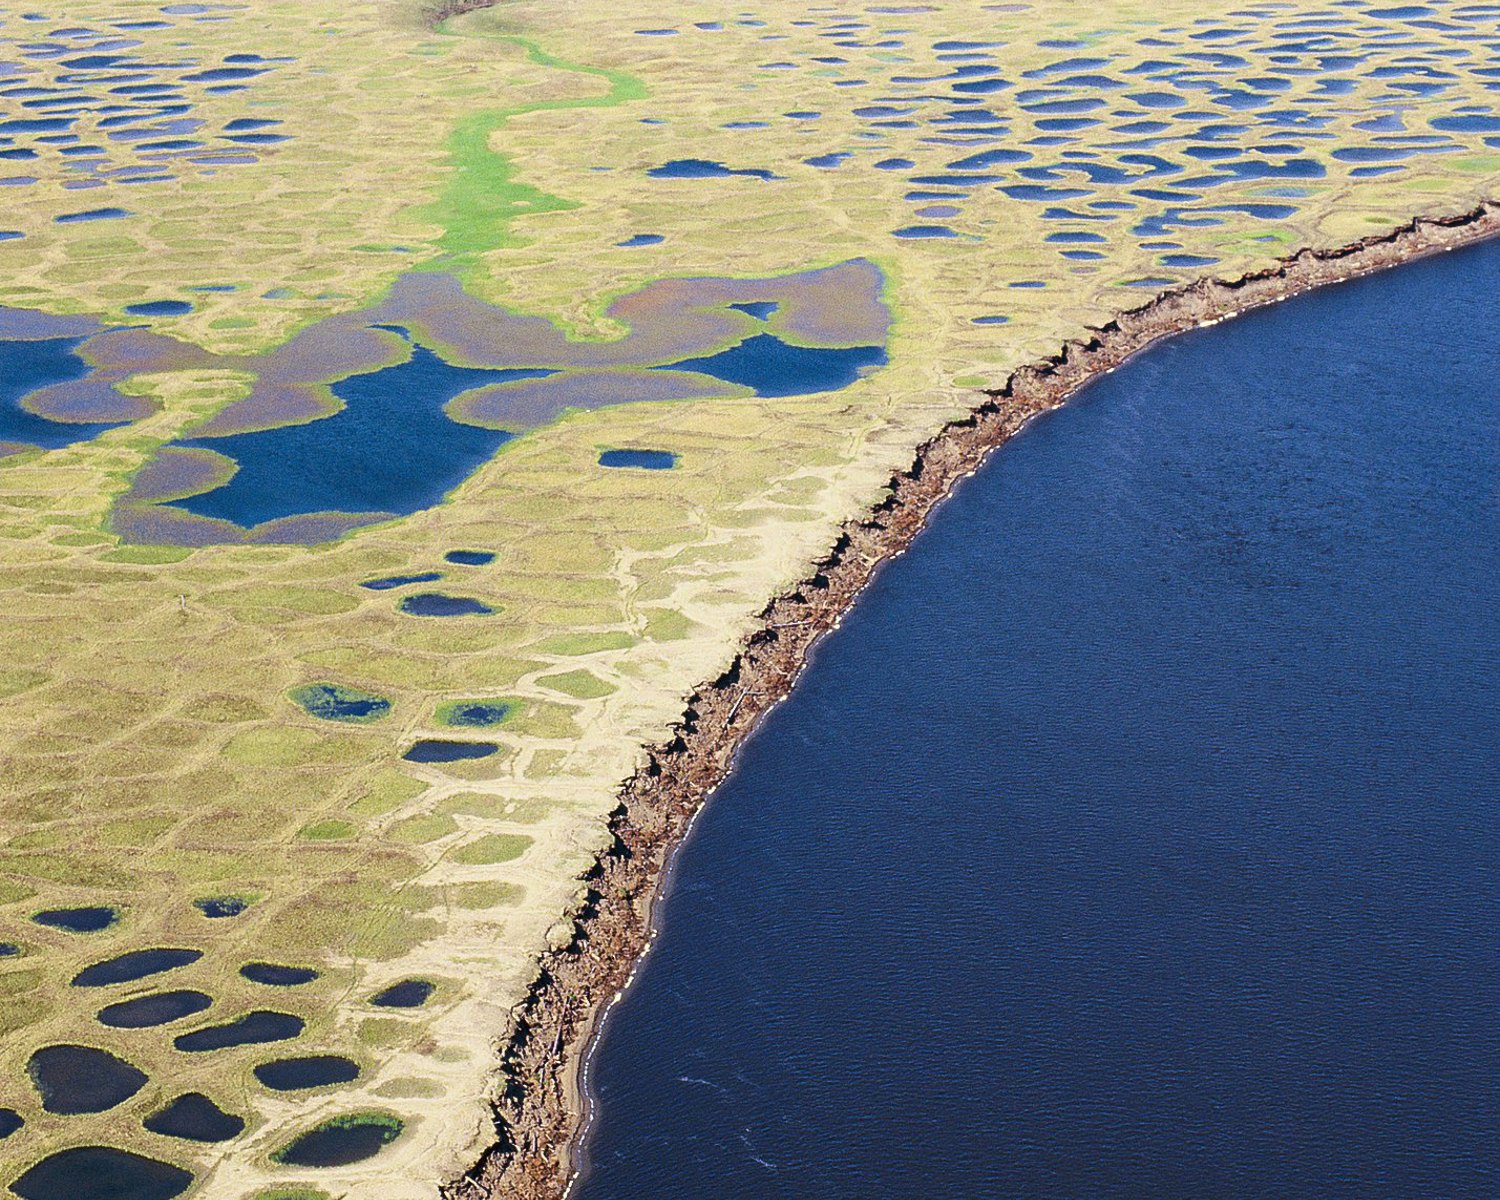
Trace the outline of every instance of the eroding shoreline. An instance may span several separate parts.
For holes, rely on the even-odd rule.
[[[1061,405],[1096,375],[1113,369],[1157,340],[1307,291],[1500,234],[1500,203],[1488,201],[1461,215],[1420,218],[1387,233],[1325,251],[1307,249],[1236,281],[1201,280],[1124,313],[1053,358],[1021,367],[968,416],[951,422],[917,449],[911,467],[891,478],[887,496],[864,515],[846,522],[832,548],[807,578],[769,603],[728,670],[692,693],[671,740],[648,749],[646,765],[624,784],[610,820],[612,843],[584,877],[584,900],[572,915],[573,935],[569,945],[541,956],[536,977],[504,1040],[495,1105],[495,1141],[468,1173],[442,1187],[445,1200],[555,1200],[565,1194],[572,1176],[572,1145],[585,1117],[579,1078],[598,1017],[624,986],[652,935],[651,907],[662,873],[698,810],[730,769],[735,750],[759,719],[792,688],[814,642],[852,605],[881,562],[906,548],[950,489],[1034,417]]]

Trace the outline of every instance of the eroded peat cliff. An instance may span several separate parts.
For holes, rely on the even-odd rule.
[[[1035,416],[1060,405],[1096,375],[1110,370],[1159,339],[1306,291],[1500,234],[1500,204],[1489,200],[1467,213],[1429,218],[1330,251],[1305,250],[1233,282],[1202,280],[1123,313],[1084,342],[1070,342],[1052,359],[1023,366],[967,416],[951,422],[917,450],[910,468],[892,477],[886,496],[864,515],[846,523],[830,551],[806,579],[770,602],[726,672],[693,692],[669,742],[648,748],[645,766],[624,784],[610,822],[612,843],[584,877],[585,899],[573,915],[571,943],[540,958],[537,976],[501,1046],[494,1143],[467,1174],[442,1186],[444,1200],[555,1200],[566,1192],[572,1171],[572,1145],[585,1115],[577,1079],[598,1014],[622,988],[651,937],[651,903],[668,859],[693,817],[730,768],[735,750],[756,723],[792,687],[814,642],[851,606],[881,561],[905,549],[950,489]]]

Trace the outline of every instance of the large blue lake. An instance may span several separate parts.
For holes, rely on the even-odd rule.
[[[659,914],[662,936],[605,1026],[589,1078],[598,1105],[577,1200],[868,1200],[875,1197],[1494,1199],[1500,1191],[1500,739],[1497,525],[1500,243],[1313,294],[1159,346],[1027,429],[958,490],[906,556],[889,564],[745,752],[679,855]]]

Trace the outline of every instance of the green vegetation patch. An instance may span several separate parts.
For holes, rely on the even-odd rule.
[[[390,840],[403,844],[426,844],[457,832],[458,824],[454,818],[446,814],[433,813],[415,816],[395,824],[386,833]]]
[[[31,689],[47,681],[49,677],[45,672],[20,668],[0,668],[0,698],[10,697]]]
[[[530,836],[510,834],[489,834],[456,848],[450,856],[452,861],[462,865],[479,866],[496,865],[518,859],[534,843]]]
[[[388,768],[376,773],[364,794],[348,806],[348,811],[361,816],[379,816],[391,812],[420,795],[429,787],[426,783],[395,769]]]
[[[357,833],[357,826],[351,821],[340,819],[327,819],[310,823],[301,828],[297,835],[300,839],[310,841],[337,841],[350,839]]]
[[[35,894],[35,890],[15,881],[0,879],[0,905],[10,904],[29,898]]]
[[[581,632],[558,635],[547,639],[530,648],[545,654],[560,656],[580,656],[607,651],[628,649],[637,641],[633,635],[623,632]]]
[[[337,765],[355,762],[365,757],[373,748],[367,740],[346,735],[336,737],[303,728],[289,727],[263,727],[245,731],[234,736],[224,748],[224,756],[232,762],[254,767],[286,767],[302,765]]]
[[[291,1185],[293,1186],[277,1186],[255,1193],[251,1200],[332,1200],[328,1192],[313,1186]]]
[[[518,905],[524,897],[526,891],[518,885],[505,882],[479,882],[457,885],[452,888],[451,902],[455,907],[466,910],[483,910],[497,907]]]
[[[390,1049],[407,1044],[421,1033],[421,1026],[410,1021],[393,1018],[366,1018],[358,1027],[357,1036],[361,1043],[373,1049]]]
[[[651,640],[659,642],[681,640],[689,636],[694,627],[694,623],[678,610],[663,608],[653,608],[644,611],[647,619],[646,634]]]
[[[391,702],[386,698],[355,688],[333,683],[314,683],[291,689],[287,694],[289,698],[312,716],[322,720],[365,724],[380,720],[390,714]]]
[[[599,679],[588,670],[579,670],[541,677],[536,681],[541,685],[581,700],[596,699],[610,695],[617,690],[614,686]]]
[[[102,556],[103,561],[141,565],[162,565],[176,563],[184,560],[194,552],[191,548],[155,545],[134,545],[121,547]]]

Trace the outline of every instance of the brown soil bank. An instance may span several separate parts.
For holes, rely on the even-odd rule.
[[[563,1195],[571,1173],[570,1148],[582,1120],[577,1072],[599,1009],[621,988],[650,937],[650,905],[661,871],[694,814],[728,771],[736,746],[765,712],[790,690],[813,642],[851,605],[880,561],[906,547],[950,488],[1036,415],[1061,404],[1097,373],[1110,370],[1157,339],[1307,290],[1500,233],[1500,204],[1487,201],[1470,213],[1421,220],[1331,251],[1304,250],[1273,267],[1230,283],[1207,280],[1164,294],[1145,306],[1123,313],[1087,342],[1069,342],[1057,357],[1020,368],[967,417],[950,423],[917,451],[911,468],[891,478],[888,495],[863,517],[847,522],[833,547],[807,579],[769,604],[728,671],[692,694],[672,740],[649,749],[647,765],[624,785],[611,820],[613,844],[588,873],[586,900],[574,917],[574,936],[567,948],[544,955],[528,998],[517,1010],[501,1059],[502,1087],[495,1109],[495,1143],[468,1174],[444,1186],[446,1200],[493,1197],[509,1200],[552,1200]]]

